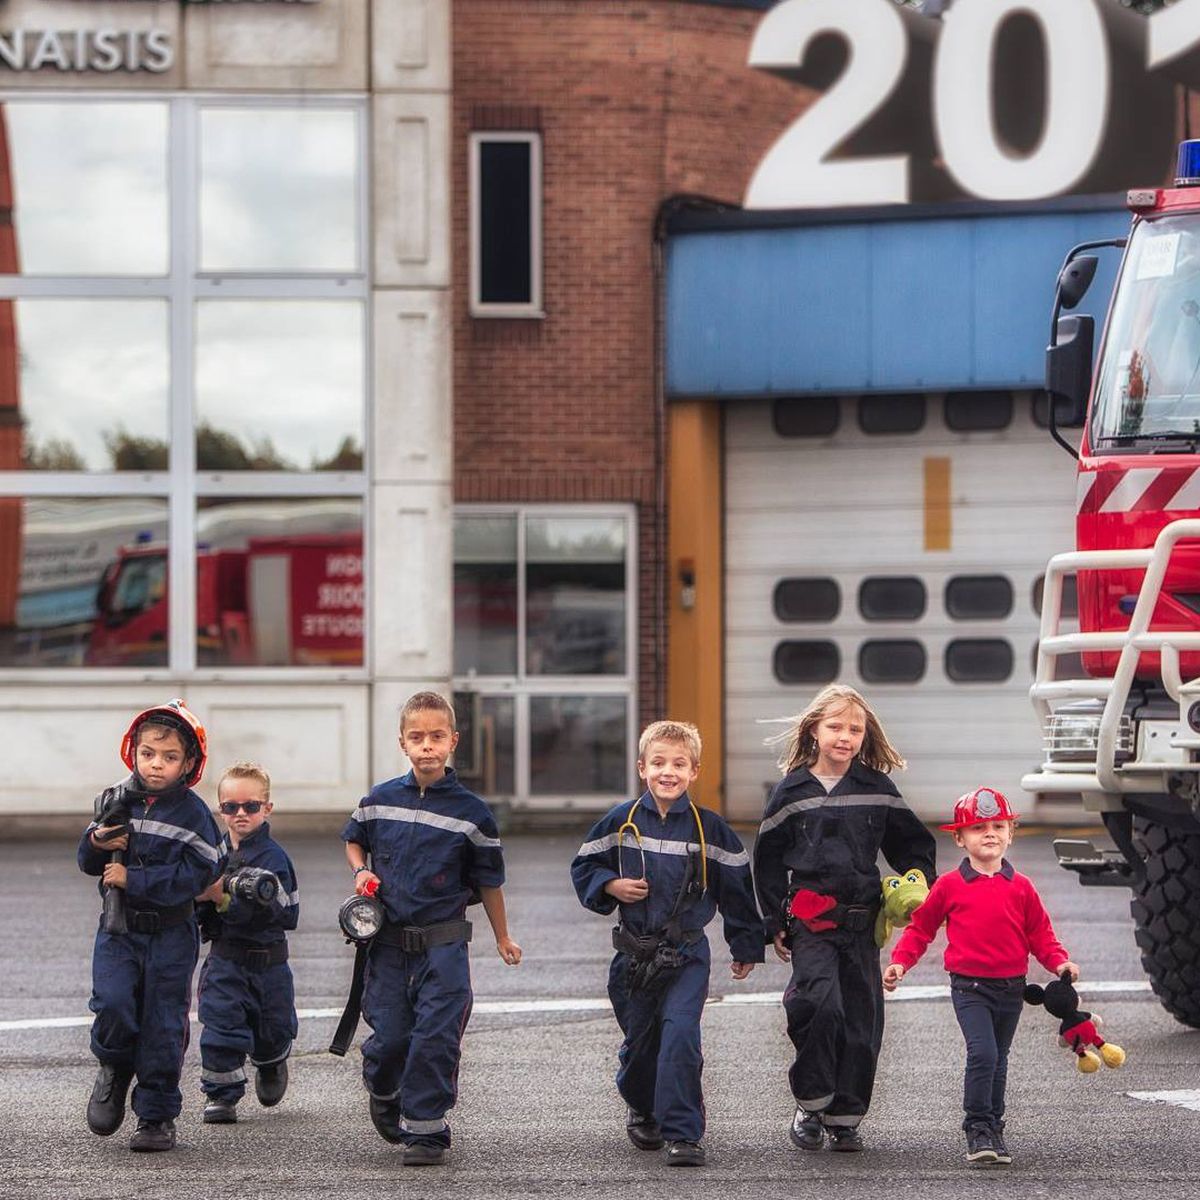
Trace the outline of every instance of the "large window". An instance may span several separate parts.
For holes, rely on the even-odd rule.
[[[0,97],[0,191],[11,193],[11,219],[0,228],[0,667],[134,667],[178,675],[206,668],[360,668],[365,661],[363,595],[364,458],[368,321],[364,218],[365,115],[359,101],[272,98],[78,98]]]
[[[454,538],[454,671],[458,704],[469,712],[470,738],[456,757],[461,773],[492,795],[509,796],[523,803],[601,804],[626,794],[632,785],[635,626],[633,572],[635,525],[632,510],[594,507],[500,509],[466,506],[456,512]]]

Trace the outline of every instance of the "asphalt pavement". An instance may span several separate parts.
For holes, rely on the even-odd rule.
[[[472,952],[476,1010],[466,1035],[451,1164],[441,1168],[405,1168],[369,1124],[356,1047],[342,1060],[326,1051],[348,985],[352,955],[336,928],[337,905],[352,889],[336,835],[281,837],[297,865],[302,897],[301,925],[290,940],[301,1018],[289,1092],[280,1107],[265,1111],[249,1096],[236,1126],[203,1126],[196,1036],[185,1064],[179,1149],[166,1155],[132,1155],[126,1148],[132,1120],[113,1138],[97,1139],[85,1128],[84,1111],[95,1069],[86,1040],[91,947],[99,906],[93,883],[77,872],[74,842],[0,842],[0,1197],[81,1200],[104,1196],[213,1200],[460,1196],[476,1198],[561,1196],[589,1185],[604,1197],[833,1197],[909,1194],[935,1198],[1002,1192],[1027,1197],[1168,1197],[1190,1195],[1200,1177],[1200,1034],[1175,1023],[1145,988],[1123,889],[1084,889],[1053,863],[1048,830],[1024,829],[1010,856],[1039,885],[1063,943],[1083,969],[1084,1005],[1105,1017],[1104,1034],[1129,1052],[1125,1067],[1083,1077],[1056,1040],[1057,1021],[1038,1008],[1025,1010],[1010,1065],[1008,1140],[1016,1161],[1010,1169],[971,1170],[962,1159],[961,1106],[962,1041],[943,987],[940,940],[887,1004],[887,1027],[874,1104],[862,1129],[868,1148],[862,1155],[806,1154],[791,1148],[786,1132],[792,1111],[785,1075],[791,1052],[778,1000],[788,969],[771,962],[739,984],[728,978],[728,956],[715,922],[712,998],[704,1019],[709,1166],[698,1171],[668,1169],[660,1155],[639,1153],[624,1139],[623,1110],[612,1082],[619,1033],[604,1001],[610,923],[579,908],[566,870],[581,836],[517,836],[506,839],[510,928],[526,953],[522,966],[509,969],[497,958],[480,909]],[[943,868],[957,860],[943,841]],[[1163,1101],[1134,1097],[1168,1092]]]

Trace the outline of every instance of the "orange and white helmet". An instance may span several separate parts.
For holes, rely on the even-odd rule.
[[[1018,819],[1005,796],[993,788],[981,787],[958,798],[955,804],[952,823],[941,825],[940,829],[952,832],[967,827],[989,821],[1014,821]]]
[[[192,787],[201,779],[207,760],[207,735],[204,727],[197,717],[186,706],[182,699],[175,698],[162,705],[156,705],[141,712],[134,717],[122,740],[120,754],[122,761],[131,771],[135,769],[136,759],[136,740],[138,731],[143,724],[148,722],[172,729],[182,736],[188,756],[194,758],[194,765],[184,781],[186,786]]]

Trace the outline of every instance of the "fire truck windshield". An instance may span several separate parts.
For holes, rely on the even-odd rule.
[[[1090,430],[1092,447],[1099,453],[1132,446],[1183,450],[1200,444],[1200,212],[1139,222],[1133,233],[1112,308],[1095,390]]]

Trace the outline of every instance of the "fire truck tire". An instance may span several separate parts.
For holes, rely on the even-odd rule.
[[[1175,830],[1137,816],[1134,820],[1134,838],[1144,857],[1145,875],[1136,887],[1131,909],[1136,926],[1135,940],[1141,952],[1141,963],[1162,1006],[1183,1024],[1200,1028],[1200,834]]]

